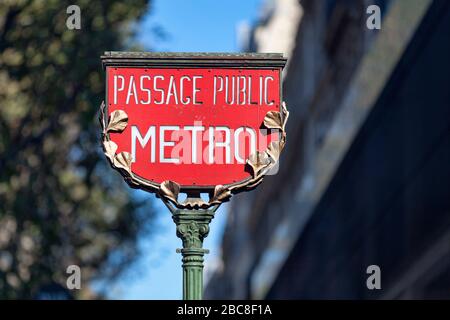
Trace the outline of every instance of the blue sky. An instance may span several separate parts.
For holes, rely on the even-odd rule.
[[[225,1],[207,0],[154,0],[149,13],[145,15],[138,29],[137,39],[145,47],[154,51],[189,52],[239,52],[236,30],[238,25],[244,23],[253,24],[257,19],[262,0],[229,0]],[[162,203],[157,203],[158,215],[156,223],[156,232],[147,238],[140,239],[139,244],[143,253],[142,257],[128,273],[109,293],[109,297],[115,299],[182,299],[182,284],[181,255],[175,252],[176,248],[181,248],[181,240],[175,236],[175,226],[167,209]],[[205,269],[214,264],[220,254],[220,244],[226,220],[226,205],[220,208],[211,224],[210,234],[205,240],[204,247],[210,249],[211,253],[205,256]],[[166,34],[165,41],[155,35],[155,29],[157,33]]]
[[[240,50],[237,45],[236,32],[237,25],[244,21],[251,23],[257,19],[261,0],[229,0],[225,1],[211,0],[154,0],[149,14],[143,19],[138,37],[139,41],[157,51],[188,52],[235,52]],[[151,30],[159,27],[170,37],[165,41],[158,41],[157,37],[152,34]]]

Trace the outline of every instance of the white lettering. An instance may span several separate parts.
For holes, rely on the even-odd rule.
[[[123,76],[119,75],[114,75],[114,91],[113,89],[114,95],[114,104],[117,104],[117,95],[118,91],[123,91],[125,86],[125,80]],[[118,79],[121,79],[121,86],[122,87],[118,88],[117,83]]]
[[[135,102],[135,104],[138,104],[137,94],[136,89],[136,85],[134,80],[134,76],[130,76],[130,80],[127,95],[126,100],[126,104],[129,104],[130,97],[133,96],[134,96]]]
[[[209,142],[210,146],[210,150],[214,150],[217,148],[224,148],[225,150],[225,163],[227,164],[231,163],[230,139],[230,129],[227,127],[222,126],[219,126],[215,127],[216,132],[217,131],[221,131],[225,133],[225,138],[223,138],[223,141],[216,141],[214,134],[213,135],[214,139],[210,138]],[[212,155],[210,152],[210,160],[213,158],[214,154],[212,151]]]
[[[156,104],[162,104],[164,103],[164,99],[165,93],[164,95],[164,90],[162,89],[157,88],[157,80],[159,79],[163,81],[164,81],[164,76],[156,75],[158,76],[154,76],[154,80],[153,87],[154,91],[162,93],[161,94],[161,99],[158,101],[153,102]]]
[[[269,76],[265,78],[264,85],[264,100],[266,105],[273,105],[274,103],[274,101],[273,100],[269,102],[268,99],[268,81],[274,81],[274,78],[270,76]]]
[[[178,99],[177,94],[176,85],[174,81],[174,76],[170,76],[167,95],[166,104],[168,104],[170,103],[170,99],[173,95],[175,102],[175,104],[178,104]]]
[[[235,158],[238,163],[245,163],[245,160],[240,156],[241,142],[240,136],[244,131],[248,133],[250,137],[250,153],[248,154],[254,154],[256,150],[256,135],[255,131],[251,128],[243,127],[241,127],[236,130],[235,129],[234,138],[234,152]],[[244,142],[245,143],[244,137]]]
[[[191,130],[192,134],[191,145],[192,143],[191,154],[191,160],[193,164],[197,163],[197,133],[204,131],[205,127],[203,126],[193,125],[195,126],[185,126],[184,129],[187,130]]]
[[[131,129],[131,138],[132,154],[131,152],[132,158],[132,162],[136,162],[136,140],[137,138],[142,148],[146,148],[145,147],[148,142],[150,138],[152,138],[151,147],[150,160],[151,164],[155,162],[155,126],[150,126],[144,138],[142,136],[137,126],[132,126]]]
[[[165,155],[165,147],[171,147],[175,146],[175,142],[173,141],[166,141],[165,138],[165,131],[169,131],[170,130],[172,131],[179,130],[179,126],[161,126],[160,129],[160,162],[163,163],[179,163],[179,159],[175,158],[166,158]]]
[[[191,97],[189,96],[186,97],[186,100],[184,100],[184,81],[186,80],[190,81],[192,80],[188,77],[190,76],[182,76],[180,80],[180,99],[181,103],[185,105],[190,103],[191,99]]]
[[[140,103],[145,104],[150,104],[151,102],[151,93],[150,89],[145,88],[145,86],[143,84],[143,80],[146,79],[150,80],[151,79],[150,76],[146,75],[143,75],[140,79],[140,87],[142,91],[147,92],[147,99],[146,101],[142,100],[140,100]]]
[[[214,79],[214,89],[213,104],[216,105],[217,99],[217,93],[223,91],[223,77],[219,76],[215,76]],[[220,80],[220,86],[218,89],[217,86],[217,80]]]
[[[197,102],[196,93],[200,91],[201,90],[197,88],[197,79],[199,79],[204,78],[201,76],[193,76],[193,104],[201,104],[204,102],[198,101]]]

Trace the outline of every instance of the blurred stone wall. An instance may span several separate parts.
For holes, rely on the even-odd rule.
[[[260,23],[254,27],[246,49],[264,52],[283,52],[290,59],[284,73],[283,95],[291,114],[288,124],[288,142],[280,163],[280,172],[275,176],[270,176],[254,191],[236,196],[230,204],[229,216],[222,244],[223,267],[215,272],[207,285],[205,296],[209,298],[322,298],[345,297],[360,298],[369,297],[361,287],[365,285],[365,258],[350,265],[353,272],[335,281],[343,281],[342,288],[324,284],[324,280],[339,276],[337,269],[347,267],[341,260],[351,249],[352,235],[364,230],[369,233],[363,220],[367,213],[362,208],[353,206],[352,196],[366,201],[364,205],[374,208],[371,217],[376,220],[384,212],[376,206],[382,200],[370,195],[390,188],[374,178],[358,189],[359,181],[351,181],[341,187],[344,191],[356,185],[344,207],[331,209],[328,217],[321,210],[328,199],[326,194],[334,190],[331,196],[339,194],[332,187],[339,174],[340,167],[349,156],[349,151],[367,125],[377,103],[387,87],[393,86],[391,76],[398,66],[407,48],[420,40],[415,33],[432,2],[423,0],[405,1],[370,1],[366,0],[344,1],[287,1],[277,0],[268,5]],[[378,4],[382,11],[382,30],[369,30],[366,26],[366,8],[372,4]],[[377,254],[384,242],[375,243],[373,235],[371,245],[365,244],[360,251],[362,256],[379,257],[380,263],[387,260]],[[379,169],[384,157],[371,156],[373,163],[357,179],[363,179]],[[314,289],[313,276],[320,277],[322,269],[324,276],[320,283],[327,289]],[[384,147],[379,150],[393,156],[396,149],[390,149],[388,142],[380,140]],[[386,234],[381,233],[380,237],[390,236],[395,242],[396,229],[386,229]],[[346,166],[358,168],[359,163],[351,157]],[[394,177],[401,173],[397,171],[379,171]],[[306,248],[301,246],[302,242],[316,244]],[[430,236],[437,236],[437,231],[429,230]],[[417,155],[426,149],[418,146]],[[389,99],[383,106],[391,105]],[[375,149],[368,143],[368,150]],[[407,140],[399,140],[397,146]]]

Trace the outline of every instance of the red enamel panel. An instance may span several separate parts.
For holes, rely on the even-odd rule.
[[[118,146],[117,153],[124,151],[132,153],[134,160],[132,167],[133,173],[145,179],[158,183],[167,180],[175,181],[182,187],[209,187],[221,184],[228,184],[244,180],[250,177],[250,172],[244,162],[255,150],[264,151],[270,142],[278,139],[278,134],[263,131],[263,120],[268,111],[280,111],[280,69],[192,68],[163,68],[107,67],[107,108],[109,114],[118,109],[126,112],[129,120],[126,129],[121,133],[111,133],[110,137]]]

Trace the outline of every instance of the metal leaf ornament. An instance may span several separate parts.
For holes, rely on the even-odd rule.
[[[126,128],[128,121],[128,116],[125,111],[121,110],[117,110],[113,112],[112,112],[110,116],[109,122],[106,131],[109,132],[121,132]]]
[[[279,141],[272,141],[269,145],[266,152],[272,160],[273,162],[277,162],[279,158],[281,150],[280,143]]]
[[[205,209],[209,207],[209,204],[201,199],[199,198],[189,198],[189,197],[181,204],[185,207],[189,209]]]
[[[278,129],[283,130],[283,126],[282,119],[280,112],[276,111],[269,111],[266,115],[264,119],[264,125],[266,128],[273,129]]]
[[[257,152],[253,154],[248,158],[247,162],[251,167],[253,171],[253,175],[254,177],[258,176],[259,173],[270,164],[270,161],[266,153],[257,151]]]
[[[105,154],[109,159],[112,162],[114,162],[115,154],[118,148],[117,144],[115,142],[108,140],[110,141],[103,141],[103,145],[105,153]]]
[[[117,168],[125,170],[131,177],[131,169],[132,157],[130,153],[126,152],[121,152],[115,156],[113,164]]]
[[[231,190],[230,192],[229,188],[225,187],[222,185],[217,185],[214,190],[214,193],[212,199],[210,200],[210,204],[219,204],[231,197]]]
[[[134,186],[144,186],[153,190],[159,194],[164,199],[173,202],[178,208],[197,209],[206,209],[215,205],[219,205],[223,202],[228,200],[231,196],[240,190],[248,190],[253,188],[262,182],[264,176],[276,163],[279,160],[280,154],[286,143],[286,133],[285,128],[289,114],[285,103],[282,102],[281,112],[275,111],[269,111],[264,118],[263,123],[264,127],[268,129],[280,130],[280,137],[279,141],[272,141],[264,152],[257,151],[247,159],[246,164],[250,166],[252,171],[252,177],[236,184],[228,185],[216,185],[212,193],[208,202],[195,198],[188,198],[182,203],[178,202],[179,194],[181,190],[180,185],[173,181],[167,180],[160,184],[150,181],[144,181],[132,173],[131,169],[132,163],[132,155],[128,152],[122,152],[117,155],[118,145],[110,139],[108,133],[112,132],[119,133],[123,132],[126,128],[128,124],[128,116],[124,110],[116,110],[109,115],[108,121],[106,121],[106,105],[102,103],[100,109],[100,114],[99,118],[102,129],[102,141],[104,153],[111,163],[114,168],[119,169],[128,183]]]
[[[180,190],[180,186],[175,182],[168,180],[165,181],[160,184],[160,192],[162,196],[172,201],[177,204],[178,202],[178,197]]]
[[[288,112],[286,104],[283,100],[282,104],[283,120],[282,130],[285,131],[286,124],[289,117],[289,110]]]
[[[100,124],[102,128],[102,136],[103,138],[106,134],[105,114],[105,110],[106,106],[103,100],[100,107],[99,120]]]

